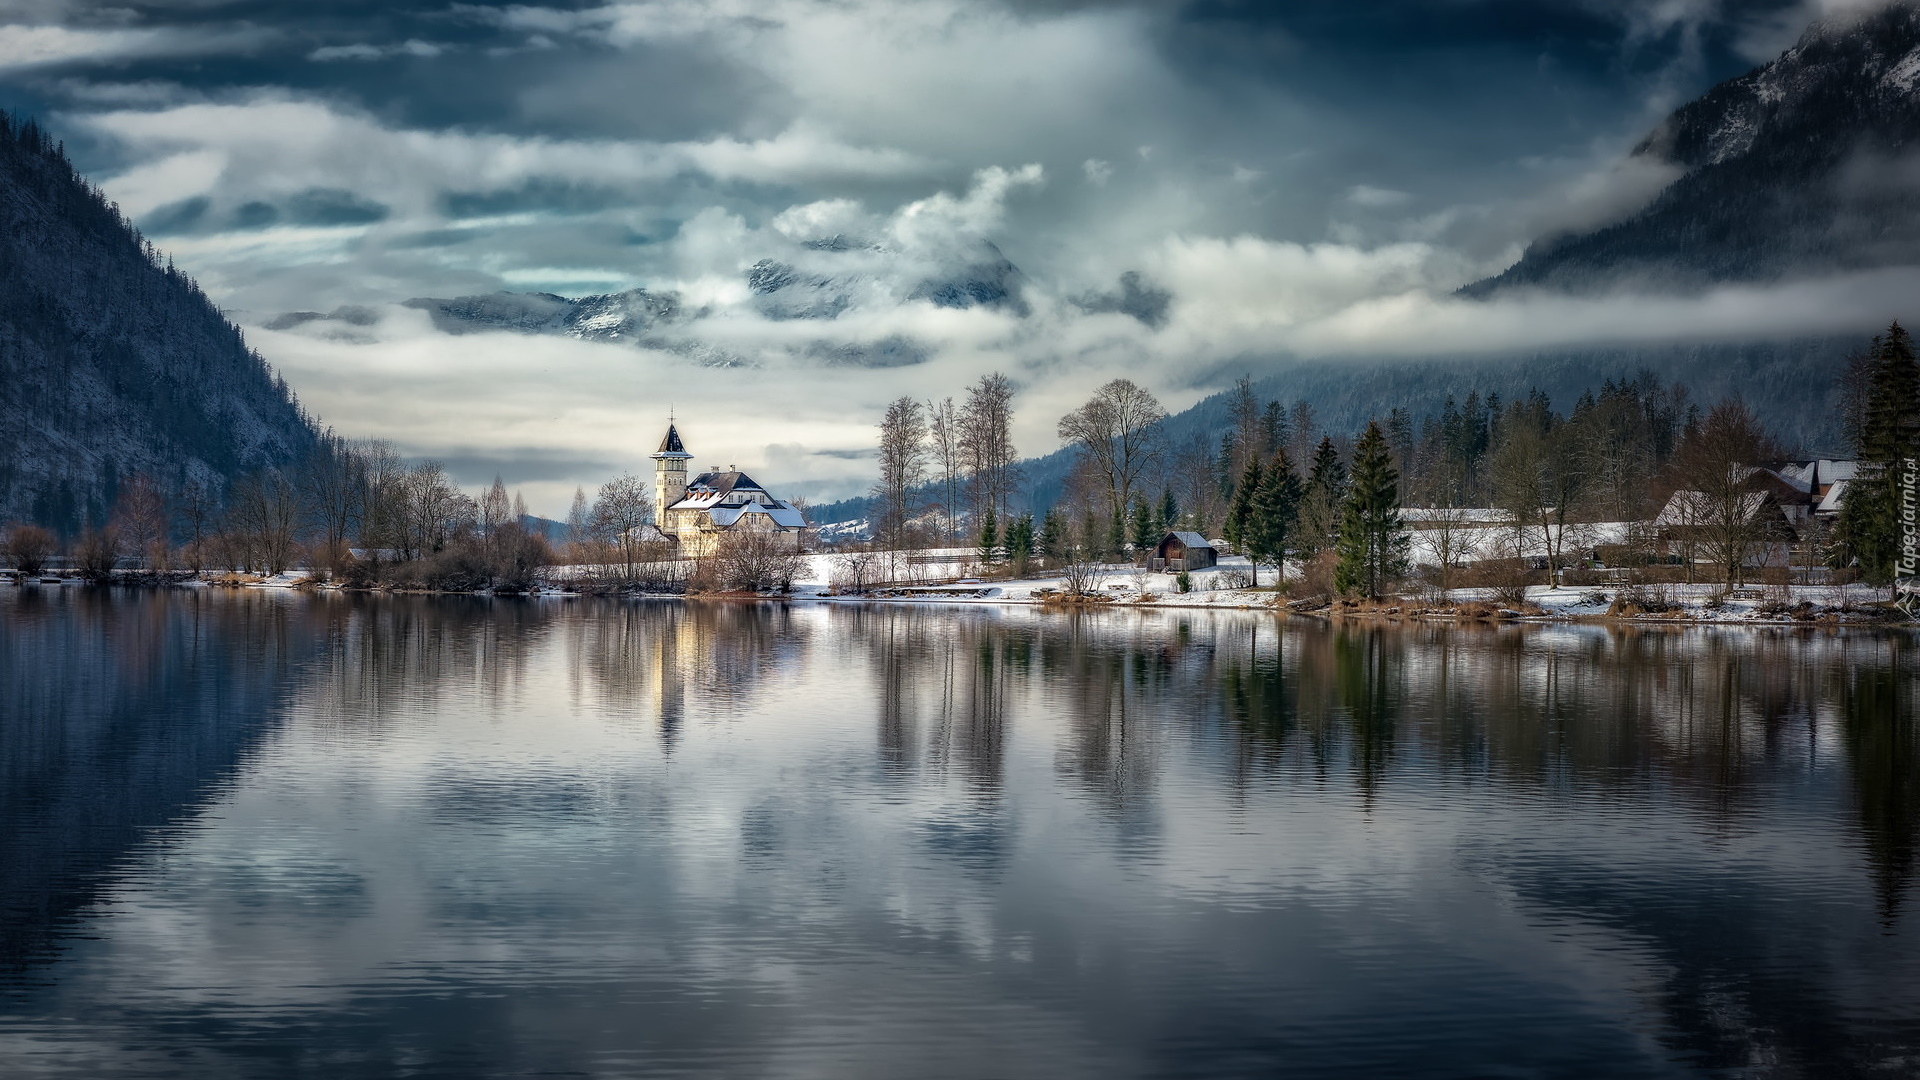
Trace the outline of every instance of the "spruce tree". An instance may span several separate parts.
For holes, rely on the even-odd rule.
[[[1131,515],[1131,541],[1136,550],[1153,546],[1159,539],[1154,509],[1144,498],[1136,498]]]
[[[1253,557],[1255,584],[1258,578],[1258,562],[1262,557],[1269,558],[1276,565],[1276,584],[1284,584],[1284,561],[1297,523],[1304,486],[1285,450],[1281,448],[1264,472],[1259,490],[1255,496],[1248,531],[1248,547]]]
[[[1399,512],[1398,475],[1386,437],[1378,422],[1371,422],[1355,448],[1352,474],[1346,499],[1342,502],[1339,531],[1335,544],[1338,560],[1335,572],[1335,585],[1342,593],[1358,593],[1377,600],[1393,579],[1406,573],[1408,541]]]
[[[1172,487],[1164,487],[1159,510],[1162,532],[1174,529],[1179,522],[1179,508]]]
[[[1025,513],[1010,523],[1006,531],[1005,543],[1008,559],[1020,573],[1024,573],[1034,552],[1035,542],[1035,529],[1032,513]]]
[[[1224,537],[1237,552],[1247,553],[1248,532],[1252,521],[1254,501],[1259,491],[1262,481],[1263,468],[1260,460],[1255,457],[1249,459],[1233,495],[1224,529]]]
[[[1905,461],[1920,457],[1920,369],[1909,334],[1896,322],[1873,345],[1864,407],[1852,433],[1859,458],[1859,473],[1845,491],[1838,528],[1841,538],[1859,561],[1864,577],[1878,584],[1892,583],[1898,570],[1902,535],[1902,479]]]
[[[1340,508],[1347,495],[1347,478],[1346,467],[1330,437],[1323,437],[1317,448],[1301,504],[1300,517],[1294,547],[1300,558],[1309,558],[1332,547],[1339,526]]]
[[[997,550],[999,546],[999,531],[994,509],[990,504],[984,511],[982,527],[977,540],[979,560],[984,566],[992,566],[997,560]]]
[[[1267,403],[1262,419],[1262,431],[1265,452],[1269,455],[1286,447],[1291,433],[1284,408],[1279,401],[1275,400]]]
[[[1052,559],[1059,558],[1067,554],[1066,525],[1057,508],[1048,510],[1043,519],[1036,541],[1037,552],[1044,559]]]

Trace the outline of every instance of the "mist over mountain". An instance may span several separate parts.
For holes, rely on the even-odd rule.
[[[219,490],[233,477],[251,469],[294,460],[312,448],[318,433],[285,384],[193,281],[166,262],[129,225],[117,208],[76,173],[61,149],[37,126],[0,113],[0,448],[0,520],[25,518],[67,530],[104,521],[123,479],[145,473],[170,490],[195,481]]]
[[[818,334],[788,339],[775,347],[828,366],[895,367],[924,362],[930,350],[903,333],[874,337],[833,324],[887,313],[916,301],[951,310],[984,309],[1026,318],[1032,310],[1024,295],[1025,275],[990,241],[982,239],[936,252],[911,251],[837,234],[795,242],[790,249],[756,261],[740,274],[733,294],[692,305],[678,291],[641,289],[571,298],[551,293],[500,292],[452,298],[411,298],[403,306],[427,311],[435,328],[452,335],[494,331],[562,335],[583,340],[628,343],[683,355],[712,368],[755,364],[753,352],[713,341],[703,321],[733,313],[773,323],[822,324]],[[355,308],[330,313],[300,312],[282,314],[266,324],[270,329],[288,329],[319,318],[353,323]],[[1154,295],[1141,300],[1137,273],[1124,284],[1134,290],[1120,299],[1097,298],[1106,310],[1132,311],[1143,302],[1153,314]],[[1158,310],[1163,313],[1166,300],[1160,293]]]
[[[1524,286],[1579,293],[1615,287],[1699,287],[1728,282],[1757,282],[1920,263],[1920,4],[1899,0],[1869,13],[1855,13],[1814,24],[1783,56],[1713,89],[1675,112],[1632,151],[1638,165],[1673,169],[1677,177],[1643,209],[1598,229],[1538,239],[1514,267],[1462,290],[1479,298]]]

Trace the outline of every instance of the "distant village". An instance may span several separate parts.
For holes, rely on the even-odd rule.
[[[984,376],[958,400],[898,399],[876,424],[879,474],[859,519],[824,524],[735,467],[692,469],[695,456],[671,418],[650,457],[651,478],[628,472],[574,498],[566,523],[534,518],[500,480],[476,495],[461,491],[436,461],[405,461],[389,443],[327,439],[302,466],[250,473],[222,492],[190,485],[172,491],[138,475],[121,484],[110,519],[63,538],[29,521],[8,526],[0,556],[13,580],[156,583],[293,577],[316,586],[450,591],[690,594],[723,592],[868,596],[1024,582],[1019,595],[1062,602],[1112,598],[1115,576],[1135,575],[1133,593],[1265,591],[1299,604],[1379,603],[1414,594],[1469,593],[1519,609],[1536,589],[1611,587],[1643,609],[1661,607],[1660,586],[1710,584],[1728,590],[1856,585],[1886,589],[1915,573],[1902,562],[1905,461],[1920,456],[1920,372],[1908,334],[1896,323],[1842,373],[1850,458],[1791,456],[1740,398],[1702,404],[1650,374],[1602,384],[1560,413],[1544,395],[1469,394],[1417,419],[1397,409],[1352,434],[1320,430],[1308,402],[1260,401],[1245,378],[1226,394],[1226,429],[1176,442],[1165,435],[1166,412],[1147,388],[1115,378],[1055,424],[1075,463],[1049,504],[1035,508],[1012,437],[1016,387],[1003,375]]]

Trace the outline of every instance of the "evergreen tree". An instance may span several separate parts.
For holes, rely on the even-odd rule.
[[[1105,548],[1109,556],[1116,555],[1122,552],[1126,545],[1126,518],[1124,507],[1116,506],[1110,516]]]
[[[1083,509],[1079,533],[1073,540],[1077,555],[1083,558],[1094,558],[1102,553],[1106,539],[1107,526],[1102,523],[1099,513],[1090,505]]]
[[[1068,554],[1065,521],[1056,509],[1049,509],[1043,519],[1036,541],[1036,552],[1044,559],[1058,559]]]
[[[1131,515],[1131,541],[1136,550],[1153,546],[1160,539],[1154,509],[1144,498],[1136,498]]]
[[[1355,448],[1353,469],[1349,490],[1341,508],[1340,527],[1334,546],[1339,558],[1335,573],[1335,585],[1342,593],[1358,593],[1377,600],[1395,578],[1406,573],[1409,542],[1399,512],[1398,475],[1385,434],[1377,422],[1371,422]]]
[[[1290,435],[1289,426],[1284,407],[1278,400],[1272,400],[1266,405],[1262,420],[1262,432],[1265,444],[1263,452],[1269,456],[1278,451],[1285,449],[1289,441]]]
[[[1172,488],[1169,486],[1164,488],[1159,510],[1159,515],[1162,533],[1175,528],[1179,521],[1179,507]]]
[[[1340,509],[1347,495],[1347,477],[1345,465],[1329,437],[1323,437],[1318,445],[1301,503],[1299,523],[1293,547],[1300,558],[1309,558],[1332,547],[1339,527]]]
[[[1262,480],[1263,466],[1258,457],[1249,459],[1234,493],[1224,528],[1224,537],[1237,552],[1247,553],[1248,532],[1252,521],[1254,501],[1259,492]]]
[[[1863,408],[1853,419],[1853,439],[1859,456],[1860,472],[1845,491],[1838,528],[1841,539],[1859,561],[1864,576],[1873,583],[1890,584],[1900,571],[1902,535],[1902,480],[1907,460],[1920,458],[1920,370],[1908,332],[1896,322],[1873,344]]]
[[[1025,513],[1009,524],[1006,533],[1005,543],[1008,559],[1020,572],[1024,573],[1034,552],[1035,542],[1035,531],[1032,513]]]
[[[999,544],[999,532],[998,525],[993,507],[989,504],[984,510],[981,529],[977,539],[979,560],[983,565],[990,566],[997,562]]]
[[[1258,584],[1258,563],[1264,556],[1276,565],[1276,584],[1284,584],[1284,561],[1297,523],[1304,486],[1285,450],[1280,449],[1264,473],[1259,490],[1254,499],[1247,540],[1249,552],[1253,559],[1255,584]]]

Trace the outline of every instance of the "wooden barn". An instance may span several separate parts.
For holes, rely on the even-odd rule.
[[[1148,569],[1154,571],[1175,572],[1200,570],[1214,567],[1217,562],[1217,552],[1210,542],[1198,533],[1186,531],[1169,531],[1152,551],[1147,560]]]

